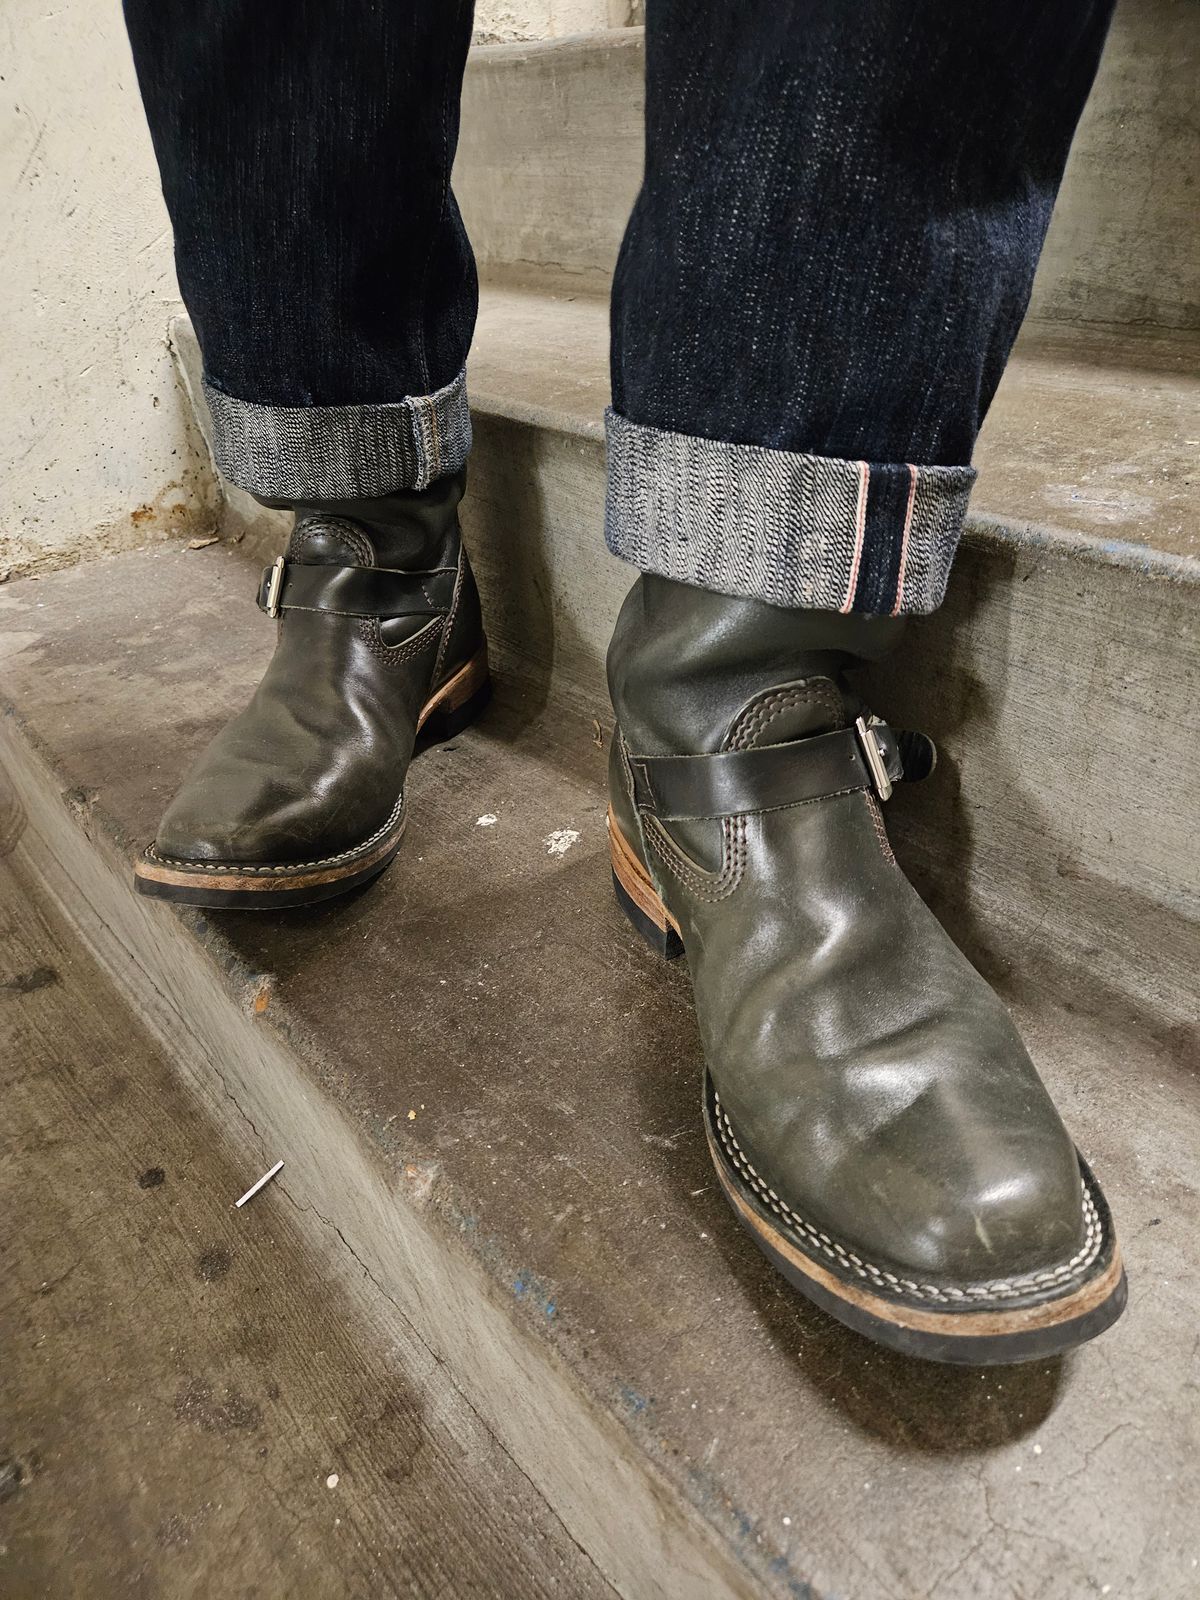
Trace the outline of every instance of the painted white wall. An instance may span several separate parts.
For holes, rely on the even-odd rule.
[[[182,399],[165,338],[170,316],[179,307],[166,218],[117,0],[2,1],[0,12],[0,189],[5,221],[0,231],[0,573],[36,570],[88,553],[129,547],[159,535],[206,532],[213,522],[214,490],[202,448]]]

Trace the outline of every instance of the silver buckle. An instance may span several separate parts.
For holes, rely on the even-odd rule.
[[[279,604],[286,568],[285,556],[279,555],[273,563],[267,589],[265,610],[268,617],[275,620],[279,615],[280,609]]]
[[[864,759],[876,790],[880,799],[886,801],[893,794],[893,784],[888,773],[886,760],[879,740],[873,728],[861,716],[856,719],[855,727]]]

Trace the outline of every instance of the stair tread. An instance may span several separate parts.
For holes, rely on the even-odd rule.
[[[1105,1183],[1124,1234],[1131,1279],[1131,1312],[1101,1343],[1067,1363],[980,1375],[922,1366],[871,1348],[799,1301],[754,1253],[717,1195],[699,1122],[700,1059],[685,970],[657,965],[617,916],[607,884],[602,755],[590,724],[513,685],[504,703],[476,729],[417,760],[410,780],[411,828],[398,861],[371,892],[304,913],[186,918],[198,963],[215,954],[235,991],[269,994],[266,1019],[310,1062],[313,1079],[394,1181],[396,1207],[426,1206],[446,1229],[447,1248],[467,1249],[594,1404],[628,1431],[665,1479],[720,1531],[766,1593],[919,1593],[933,1600],[1011,1596],[1033,1564],[1066,1596],[1112,1589],[1173,1600],[1195,1584],[1185,1510],[1200,1491],[1200,1464],[1176,1390],[1200,1311],[1196,1258],[1200,1101],[1180,1031],[1158,1028],[1084,985],[1059,993],[1041,962],[1010,967],[1003,989],[1071,1126]],[[36,745],[96,845],[133,858],[195,751],[246,697],[270,649],[242,554],[221,544],[198,552],[163,546],[8,585],[0,593],[0,642],[9,715],[0,725],[13,762]]]
[[[305,1236],[288,1169],[244,1211],[231,1204],[265,1166],[260,1143],[212,1120],[180,1080],[175,1064],[13,854],[0,857],[0,1054],[7,1066],[0,1088],[6,1159],[0,1166],[0,1205],[22,1224],[6,1242],[6,1293],[0,1311],[6,1447],[16,1450],[26,1473],[22,1492],[5,1498],[4,1592],[16,1596],[138,1593],[222,1596],[259,1592],[267,1573],[272,1593],[338,1600],[353,1592],[438,1594],[452,1572],[458,1594],[483,1595],[496,1568],[521,1571],[521,1600],[614,1595],[408,1325],[380,1328],[354,1313],[336,1265]],[[296,1537],[301,1522],[323,1529],[320,1538]]]
[[[1135,565],[1156,558],[1180,575],[1200,575],[1200,494],[1195,467],[1200,438],[1200,339],[1188,333],[1164,335],[1036,323],[1023,330],[979,439],[975,460],[980,474],[970,507],[974,526],[1000,526],[1018,537],[1055,537],[1080,543],[1101,559]],[[607,302],[603,297],[496,284],[484,285],[468,376],[472,405],[479,411],[594,439],[603,437],[603,412],[609,401]]]

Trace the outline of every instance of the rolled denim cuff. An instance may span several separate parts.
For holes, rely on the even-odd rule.
[[[607,454],[606,542],[611,552],[645,571],[721,593],[761,600],[777,606],[889,615],[931,613],[943,599],[975,475],[974,468],[868,463],[712,440],[636,424],[610,409],[606,414]]]
[[[228,395],[206,378],[203,388],[211,416],[213,454],[219,470],[231,482],[262,499],[317,500],[371,498],[404,489],[419,490],[464,466],[472,440],[464,371],[445,387],[429,395],[406,397],[398,402],[364,405],[290,407],[258,404]]]

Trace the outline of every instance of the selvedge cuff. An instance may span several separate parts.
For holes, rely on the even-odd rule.
[[[370,498],[402,490],[420,490],[463,467],[471,445],[471,429],[464,372],[435,393],[385,404],[297,407],[264,405],[229,396],[207,379],[203,385],[211,416],[213,454],[220,472],[234,484],[261,498],[299,501]]]
[[[974,468],[867,463],[712,440],[636,424],[609,408],[606,414],[607,456],[606,543],[612,553],[645,571],[721,593],[760,600],[777,606],[890,615],[929,613],[942,602],[976,473]]]

